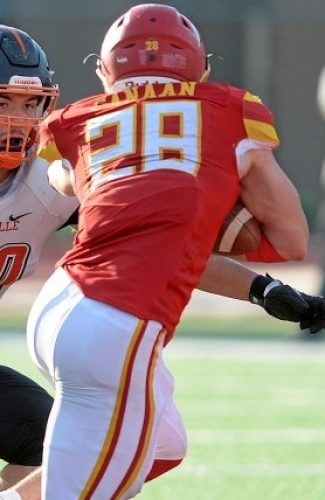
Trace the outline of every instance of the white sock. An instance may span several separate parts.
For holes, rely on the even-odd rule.
[[[0,500],[22,500],[22,498],[20,494],[16,491],[12,489],[8,489],[10,490],[7,490],[0,492]]]

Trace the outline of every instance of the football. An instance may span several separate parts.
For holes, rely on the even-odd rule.
[[[212,251],[215,253],[227,255],[242,255],[256,250],[260,244],[262,236],[262,231],[259,223],[256,219],[243,204],[239,199],[225,220],[222,226]]]

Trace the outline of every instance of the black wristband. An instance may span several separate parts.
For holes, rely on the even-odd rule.
[[[267,276],[257,275],[259,276],[255,277],[250,287],[249,296],[249,300],[250,302],[256,304],[261,305],[263,304],[264,296],[264,291],[267,286],[272,282],[274,281],[274,279]]]

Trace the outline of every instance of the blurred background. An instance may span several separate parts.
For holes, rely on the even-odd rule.
[[[324,43],[325,25],[324,0],[202,0],[168,1],[194,22],[202,33],[208,52],[215,54],[211,59],[213,79],[246,88],[260,96],[273,112],[277,129],[282,145],[276,154],[281,165],[297,187],[311,227],[312,235],[309,257],[306,263],[306,272],[301,273],[301,266],[288,266],[290,282],[306,291],[317,291],[322,288],[322,270],[325,263],[324,237],[325,233],[325,211],[322,206],[324,194],[320,179],[325,149],[324,133],[325,127],[316,99],[319,76],[325,61]],[[101,93],[101,85],[95,73],[95,57],[83,64],[84,57],[91,53],[99,53],[102,39],[111,23],[126,10],[139,2],[121,0],[115,3],[104,0],[58,0],[54,2],[47,0],[1,0],[1,22],[18,27],[30,33],[43,47],[49,56],[51,66],[55,71],[55,78],[61,89],[60,106],[87,95]],[[39,280],[47,274],[56,258],[70,243],[70,235],[66,232],[52,237],[48,248],[43,253],[47,258],[34,278],[34,287],[39,287]],[[218,303],[200,295],[198,306],[208,312],[214,310]],[[32,285],[32,279],[21,285],[22,293],[31,300],[34,294],[25,288]],[[270,268],[274,273],[287,278],[287,268]],[[19,283],[9,291],[7,301],[21,289]],[[225,312],[225,303],[222,299],[220,309]],[[3,302],[0,309],[9,307],[9,303]]]

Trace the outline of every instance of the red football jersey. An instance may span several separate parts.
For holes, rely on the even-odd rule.
[[[112,95],[101,95],[85,99],[54,112],[44,124],[41,136],[41,148],[44,156],[67,158],[75,170],[77,196],[81,202],[79,227],[73,248],[67,252],[58,264],[64,267],[86,296],[129,312],[140,318],[158,320],[172,333],[199,279],[223,221],[237,199],[240,191],[236,159],[236,146],[246,138],[275,147],[278,143],[270,111],[255,97],[245,90],[215,83],[169,82],[164,84],[151,84],[129,88]]]

